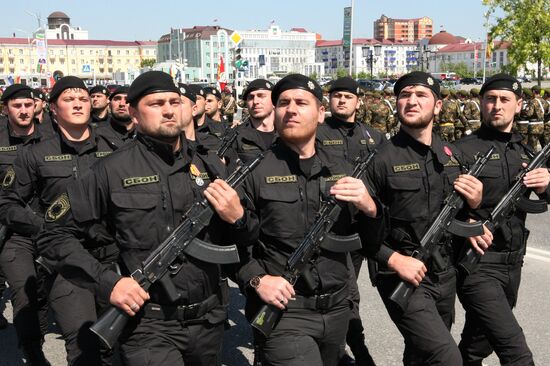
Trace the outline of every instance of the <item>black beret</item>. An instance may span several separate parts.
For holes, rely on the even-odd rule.
[[[186,84],[182,83],[178,83],[178,87],[182,96],[184,96],[191,100],[194,103],[196,103],[196,93]]]
[[[84,83],[82,79],[74,76],[65,76],[58,80],[53,87],[50,93],[50,97],[49,98],[50,102],[54,101],[58,98],[61,93],[67,89],[84,89],[88,93],[88,89]]]
[[[394,86],[394,93],[397,97],[403,88],[408,86],[415,85],[420,85],[431,89],[433,93],[438,97],[436,98],[441,98],[440,91],[440,86],[438,81],[433,78],[430,74],[424,72],[418,71],[414,71],[404,75],[398,79]]]
[[[143,97],[150,94],[164,92],[174,92],[178,94],[181,94],[179,89],[174,82],[173,78],[167,73],[160,71],[147,71],[136,78],[131,85],[128,92],[127,99],[128,103],[135,104]]]
[[[47,97],[46,93],[39,89],[33,89],[34,98],[37,99],[41,99],[43,101],[47,101]]]
[[[203,89],[205,93],[205,96],[210,94],[215,96],[218,100],[221,99],[221,94],[219,90],[214,87],[206,87]]]
[[[188,84],[187,87],[191,92],[195,94],[195,96],[200,96],[204,98],[206,97],[205,91],[204,90],[200,85],[196,84]]]
[[[14,99],[27,98],[34,99],[35,96],[33,92],[33,89],[25,85],[21,84],[13,84],[6,88],[3,94],[1,99],[3,102],[9,100]]]
[[[332,82],[330,86],[329,93],[339,91],[343,91],[351,93],[357,95],[361,94],[360,85],[352,78],[347,76],[343,77],[337,79]]]
[[[108,89],[104,86],[100,85],[96,85],[90,89],[90,95],[95,94],[103,94],[107,96],[111,95],[110,94]]]
[[[322,101],[323,95],[321,87],[319,86],[317,82],[301,74],[291,74],[286,76],[277,82],[272,91],[271,99],[274,106],[276,105],[279,97],[284,91],[294,89],[301,89],[307,91],[311,93],[320,101]]]
[[[270,82],[268,80],[262,79],[255,79],[248,84],[246,89],[245,90],[242,95],[242,99],[246,99],[247,95],[252,92],[254,91],[261,90],[267,90],[272,91],[274,85]]]
[[[480,95],[483,95],[486,91],[493,90],[508,90],[513,92],[520,98],[522,94],[522,87],[520,82],[515,78],[508,74],[503,73],[499,73],[492,76],[488,78],[482,86],[480,91]]]
[[[109,95],[109,99],[111,100],[115,97],[114,96],[121,94],[128,94],[129,90],[129,86],[121,86],[119,87],[113,91],[113,93]]]

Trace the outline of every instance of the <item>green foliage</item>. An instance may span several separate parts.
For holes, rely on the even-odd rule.
[[[457,74],[460,78],[469,77],[473,77],[473,71],[469,70],[467,65],[464,61],[459,63],[443,63],[440,65],[440,69],[445,71],[446,72],[453,72]]]
[[[156,60],[154,59],[142,59],[140,65],[141,68],[149,67],[153,67],[156,62]]]
[[[537,64],[537,77],[540,85],[543,61],[547,63],[550,58],[550,2],[547,0],[483,0],[483,4],[489,8],[486,14],[487,19],[499,9],[505,14],[501,17],[496,17],[494,24],[490,24],[490,30],[489,35],[491,40],[499,37],[512,43],[508,50],[508,55],[511,65],[510,70],[515,73],[529,62]]]
[[[357,79],[365,79],[369,78],[370,74],[363,71],[362,71],[357,74]]]
[[[318,76],[317,73],[314,72],[310,74],[309,77],[310,78],[314,80],[318,80]]]
[[[338,68],[336,74],[336,78],[339,78],[344,77],[349,75],[348,70],[342,68]]]

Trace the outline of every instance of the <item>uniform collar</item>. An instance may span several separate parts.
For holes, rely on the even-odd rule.
[[[6,127],[8,131],[9,135],[10,144],[13,145],[23,144],[24,145],[31,143],[34,141],[39,141],[43,137],[39,130],[39,124],[34,122],[34,129],[32,134],[24,136],[15,135],[12,130],[11,125],[6,117]]]
[[[180,135],[181,145],[180,150],[174,153],[172,145],[163,141],[162,141],[150,136],[142,134],[138,132],[137,135],[137,139],[145,145],[149,150],[153,151],[164,161],[169,165],[173,165],[176,160],[183,158],[185,163],[189,162],[192,155],[192,150],[191,152],[186,139],[184,135]]]
[[[318,175],[327,176],[335,173],[336,172],[342,172],[341,164],[338,164],[333,161],[328,153],[322,148],[321,144],[316,143],[314,156],[315,160],[309,173],[303,172],[300,167],[300,162],[299,155],[294,151],[280,138],[278,138],[273,148],[275,155],[282,160],[286,160],[292,170],[300,171],[309,178]]]
[[[84,155],[89,151],[97,147],[96,135],[94,129],[88,126],[90,133],[89,138],[82,142],[74,142],[77,144],[82,143],[81,147],[78,152],[74,148],[71,141],[67,139],[60,129],[58,132],[60,144],[61,144],[62,150],[68,149],[77,155]]]
[[[510,133],[502,132],[491,126],[486,124],[487,123],[482,123],[481,127],[475,133],[481,138],[490,139],[494,139],[501,142],[508,142],[517,143],[523,141],[523,137],[520,134],[511,132]]]
[[[358,123],[354,122],[347,122],[333,116],[331,116],[326,119],[324,123],[327,123],[330,127],[337,128],[342,128],[349,129],[354,127]]]
[[[452,151],[451,145],[442,141],[439,136],[432,132],[432,142],[431,146],[426,145],[418,141],[408,134],[401,128],[393,139],[397,144],[397,145],[408,146],[415,150],[418,154],[422,155],[426,155],[428,151],[431,151],[436,157],[439,162],[444,165],[449,162],[449,160],[452,158],[445,153],[446,147]]]
[[[135,128],[131,130],[127,130],[125,124],[127,124],[127,122],[121,121],[117,119],[111,115],[109,119],[109,123],[113,130],[120,135],[127,137],[132,136],[135,132]]]

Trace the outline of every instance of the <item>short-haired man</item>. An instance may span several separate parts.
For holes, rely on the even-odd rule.
[[[218,147],[225,133],[225,128],[224,124],[214,120],[207,115],[206,111],[207,97],[210,95],[210,97],[216,99],[212,94],[218,92],[215,88],[214,91],[208,91],[210,94],[207,93],[208,88],[203,88],[196,84],[189,84],[188,86],[196,96],[196,108],[193,112],[193,116],[196,132],[200,134],[207,134],[215,136],[220,141],[216,144],[208,147],[214,150]]]
[[[97,85],[90,89],[90,94],[92,105],[92,112],[91,119],[92,123],[98,123],[107,121],[109,117],[109,90],[105,86]]]
[[[113,148],[97,137],[89,125],[91,105],[88,90],[82,80],[73,76],[66,76],[55,83],[50,96],[50,107],[58,128],[56,134],[20,152],[14,162],[14,179],[3,187],[4,191],[0,198],[0,220],[14,233],[10,239],[34,251],[35,256],[40,255],[40,250],[36,251],[35,237],[46,222],[55,218],[64,208],[64,201],[57,200],[68,184],[88,172],[93,163],[111,153]],[[64,276],[53,273],[48,282],[52,285],[48,296],[50,304],[63,336],[67,353],[67,364],[72,365],[91,365],[99,363],[99,342],[87,327],[97,318],[94,294],[90,291],[74,285]],[[117,255],[116,247],[112,243],[113,239],[98,226],[93,228],[93,233],[88,242],[88,248],[103,264],[110,264]],[[34,212],[27,207],[35,202]],[[53,209],[47,210],[51,204]]]
[[[225,168],[218,157],[209,151],[191,148],[182,132],[192,123],[192,103],[181,96],[170,75],[159,71],[149,71],[136,78],[130,87],[127,98],[130,105],[130,115],[137,124],[137,138],[94,166],[91,173],[66,189],[66,207],[47,223],[38,244],[47,258],[57,262],[56,268],[62,273],[71,274],[71,278],[81,286],[93,288],[99,297],[126,312],[131,318],[119,341],[122,360],[127,365],[199,365],[215,366],[219,364],[226,311],[225,287],[220,278],[220,266],[190,257],[182,261],[180,269],[169,276],[180,298],[174,302],[159,285],[152,286],[147,293],[130,275],[174,229],[195,200],[200,198],[209,181],[212,195],[207,195],[218,214],[200,236],[219,241],[228,240],[226,228],[231,228],[243,212],[226,212],[227,201],[240,206],[238,195],[226,182],[214,179],[225,176]],[[109,233],[117,238],[123,275],[101,265],[83,246],[79,238],[88,236],[91,226],[105,221]]]
[[[250,82],[243,93],[242,98],[246,104],[249,118],[243,123],[235,127],[237,135],[233,146],[242,162],[246,162],[254,158],[259,153],[268,149],[274,142],[277,136],[274,126],[274,107],[271,100],[272,83],[263,79],[257,79]]]
[[[468,268],[470,273],[461,272],[458,283],[458,296],[466,311],[466,319],[459,346],[463,359],[464,365],[482,365],[482,360],[495,351],[502,365],[534,365],[533,356],[527,344],[525,336],[512,311],[517,301],[524,256],[529,232],[525,225],[526,213],[518,209],[504,222],[499,222],[498,227],[494,234],[493,245],[481,256],[480,263],[472,268]],[[510,75],[501,73],[492,76],[486,80],[480,91],[481,101],[482,125],[480,129],[457,143],[457,147],[462,149],[468,162],[474,161],[477,153],[482,153],[493,145],[496,150],[479,177],[484,186],[483,199],[474,214],[477,218],[488,219],[490,213],[515,181],[515,177],[528,162],[533,152],[532,148],[522,142],[523,136],[512,131],[514,115],[520,111],[522,104],[521,94],[522,88],[520,82]],[[525,186],[529,188],[529,194],[533,192],[550,203],[549,188],[550,174],[547,168],[538,168],[527,173],[524,179]]]
[[[273,89],[271,97],[275,110],[275,127],[280,139],[244,184],[245,194],[249,201],[243,220],[249,234],[248,241],[253,244],[252,255],[244,260],[238,274],[239,283],[247,295],[246,314],[249,319],[266,303],[285,311],[271,334],[267,338],[258,332],[254,334],[261,363],[266,366],[283,365],[315,365],[336,366],[339,360],[341,346],[345,341],[350,311],[350,285],[354,275],[346,252],[335,253],[321,248],[317,261],[308,268],[305,275],[292,286],[282,275],[288,257],[302,240],[315,220],[323,198],[332,195],[345,204],[332,230],[342,235],[353,233],[352,220],[358,220],[357,229],[362,240],[377,246],[383,229],[381,212],[360,179],[349,177],[352,167],[338,155],[331,154],[315,143],[317,125],[325,118],[321,89],[316,82],[302,75],[292,74],[280,80]]]
[[[34,263],[36,252],[29,238],[18,240],[12,237],[17,235],[6,232],[5,243],[0,243],[0,265],[12,290],[13,319],[19,346],[22,350],[26,359],[39,365],[47,363],[42,352],[43,337],[47,331],[47,302],[43,284],[39,281]],[[0,181],[2,185],[2,191],[9,187],[15,179],[13,164],[19,151],[26,147],[37,143],[44,138],[42,133],[34,120],[35,97],[32,89],[22,84],[13,84],[6,89],[2,96],[6,117],[0,118]],[[0,225],[5,225],[4,221],[0,219]],[[6,280],[2,277],[1,287]]]
[[[353,79],[349,77],[343,77],[331,82],[329,92],[329,105],[331,116],[318,126],[316,137],[317,141],[328,153],[338,155],[352,164],[359,158],[363,158],[385,140],[385,136],[374,128],[356,121],[356,113],[360,106],[359,96],[361,92],[359,84]],[[373,365],[374,362],[366,346],[362,323],[359,313],[359,296],[358,289],[354,289],[352,298],[354,303],[346,340],[354,356],[357,365]],[[356,278],[358,277],[364,258],[362,251],[350,252]],[[342,364],[350,357],[344,354]]]
[[[439,83],[430,75],[419,71],[404,75],[396,82],[394,89],[397,100],[397,111],[401,126],[400,131],[380,148],[368,170],[368,178],[377,196],[389,212],[390,232],[381,248],[366,253],[379,262],[379,272],[376,278],[376,286],[390,316],[405,340],[405,347],[403,361],[405,365],[424,365],[428,364],[453,365],[462,365],[460,353],[450,331],[454,316],[454,302],[456,290],[456,279],[450,238],[443,238],[438,249],[441,259],[438,265],[433,260],[426,264],[410,255],[418,248],[421,239],[443,206],[446,197],[453,187],[462,195],[470,208],[477,208],[481,200],[482,184],[470,175],[461,175],[457,156],[459,152],[450,144],[444,142],[432,132],[434,118],[441,108]],[[407,281],[417,287],[406,308],[402,309],[390,300],[390,295],[401,280]]]
[[[223,102],[222,104],[222,99],[221,94],[219,90],[213,87],[204,87],[205,95],[205,112],[206,116],[216,122],[221,123],[222,121],[222,113],[221,113]]]
[[[110,114],[108,124],[100,124],[96,130],[98,135],[106,139],[113,149],[118,149],[128,141],[133,139],[135,136],[135,124],[132,120],[129,113],[129,106],[126,100],[129,88],[125,86],[121,86],[114,91],[109,97],[109,106]]]

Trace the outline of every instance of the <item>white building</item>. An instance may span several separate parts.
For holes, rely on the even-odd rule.
[[[412,42],[404,41],[379,40],[370,38],[355,38],[352,43],[352,74],[356,75],[363,72],[368,74],[372,74],[377,77],[381,76],[400,75],[407,73],[417,66],[417,44]],[[342,40],[319,40],[316,44],[316,61],[324,63],[324,73],[328,75],[335,75],[340,68],[349,72],[349,53],[345,52]]]
[[[46,39],[78,40],[88,40],[88,31],[83,29],[79,27],[72,27],[70,23],[70,18],[67,14],[57,11],[50,14],[47,19],[48,22],[45,31]]]
[[[248,71],[245,67],[244,75],[245,79],[267,78],[275,76],[282,76],[291,73],[300,73],[308,76],[314,74],[321,77],[324,73],[322,63],[316,62],[315,55],[315,45],[317,37],[316,33],[308,32],[302,28],[294,28],[289,31],[282,31],[280,27],[276,25],[272,25],[266,30],[236,30],[242,39],[238,45],[241,50],[242,59],[248,61]]]

